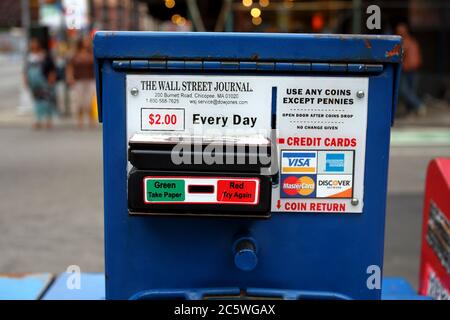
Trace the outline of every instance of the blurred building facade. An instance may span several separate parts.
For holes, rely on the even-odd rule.
[[[152,17],[149,15],[147,3],[145,1],[133,0],[90,0],[90,10],[91,8],[90,18],[95,29],[110,30],[152,30],[155,28]]]
[[[77,7],[86,7],[87,18],[91,26],[97,26],[100,28],[110,30],[141,30],[153,27],[147,23],[152,19],[148,12],[148,5],[147,1],[137,0],[21,0],[0,0],[0,28],[18,27],[22,26],[24,4],[28,5],[29,17],[31,25],[37,25],[42,24],[43,14],[43,7],[54,7],[64,15],[71,14],[67,12]]]

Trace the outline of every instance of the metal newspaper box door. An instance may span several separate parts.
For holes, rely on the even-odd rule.
[[[352,36],[330,35],[98,32],[94,41],[100,119],[103,123],[106,293],[108,299],[134,299],[236,297],[360,299],[380,299],[390,127],[394,112],[401,57],[400,37],[387,36]]]

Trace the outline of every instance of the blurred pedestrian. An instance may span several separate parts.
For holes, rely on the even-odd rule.
[[[36,120],[34,127],[38,129],[43,127],[50,128],[52,127],[52,119],[56,109],[56,99],[55,86],[57,78],[56,69],[55,65],[49,53],[43,49],[38,39],[32,38],[29,45],[29,51],[26,58],[24,77],[25,83],[32,93],[33,104]]]
[[[418,96],[417,93],[417,73],[422,63],[420,48],[416,39],[410,34],[408,26],[403,23],[399,23],[396,28],[396,33],[402,37],[403,41],[403,47],[404,51],[402,69],[402,73],[400,81],[400,89],[399,87],[400,98],[406,103],[407,113],[422,116],[426,114],[426,106]]]
[[[83,36],[78,42],[74,55],[70,60],[66,69],[66,77],[68,85],[71,87],[71,101],[70,101],[73,114],[77,115],[79,128],[82,128],[84,123],[84,119],[87,115],[90,126],[94,126],[95,121],[91,115],[92,100],[95,93],[94,70],[94,60],[92,50],[92,42],[90,36]]]

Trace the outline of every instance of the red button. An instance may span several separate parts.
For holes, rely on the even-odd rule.
[[[230,203],[228,202],[245,203],[253,203],[257,204],[255,200],[256,200],[256,188],[257,184],[255,180],[241,180],[238,179],[234,180],[218,180],[217,189],[217,202],[222,202]]]

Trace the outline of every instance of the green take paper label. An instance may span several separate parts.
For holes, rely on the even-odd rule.
[[[146,179],[146,193],[145,198],[147,202],[160,202],[181,201],[185,201],[185,181],[177,179],[151,179]]]

